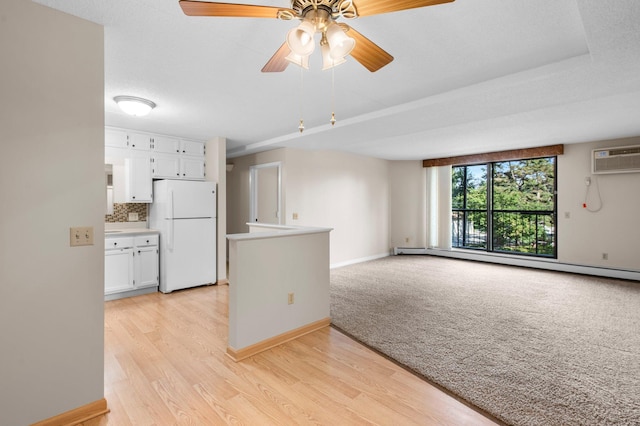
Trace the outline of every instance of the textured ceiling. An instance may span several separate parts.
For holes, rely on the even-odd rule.
[[[335,69],[335,110],[338,121],[334,128],[329,125],[332,108],[331,70],[322,72],[319,52],[313,53],[309,72],[291,65],[282,73],[260,73],[261,69],[284,40],[287,31],[298,23],[256,18],[186,17],[175,0],[34,0],[38,3],[105,25],[105,121],[107,125],[205,140],[217,136],[226,137],[229,157],[284,146],[308,149],[334,149],[389,159],[417,159],[559,143],[570,143],[640,135],[640,2],[636,0],[459,0],[443,5],[360,18],[348,23],[394,56],[394,62],[372,74],[352,59]],[[148,117],[130,118],[119,111],[112,98],[117,95],[133,95],[153,100],[158,106]],[[289,7],[288,0],[237,1],[233,2]],[[301,134],[296,130],[301,114],[307,129]]]

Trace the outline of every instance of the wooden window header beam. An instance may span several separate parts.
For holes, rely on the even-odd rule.
[[[469,165],[481,163],[526,159],[537,158],[561,155],[564,153],[564,144],[559,144],[540,147],[502,151],[478,154],[432,159],[427,159],[423,160],[423,167],[428,167],[454,165],[456,166],[463,165]]]

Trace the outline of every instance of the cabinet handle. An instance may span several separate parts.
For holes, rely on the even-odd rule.
[[[138,250],[138,254],[142,253],[140,252],[142,251]]]
[[[149,240],[146,240],[146,243],[149,243]]]
[[[119,243],[115,242],[113,244],[114,246],[118,246],[116,245]]]
[[[133,196],[132,195],[132,199],[135,199],[137,197]]]
[[[178,149],[175,151],[178,153],[181,151]]]

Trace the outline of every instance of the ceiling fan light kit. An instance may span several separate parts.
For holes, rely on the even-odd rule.
[[[308,56],[315,50],[314,36],[316,29],[314,23],[306,19],[296,28],[294,28],[289,31],[287,36],[286,41],[291,51],[300,56]]]
[[[262,69],[262,72],[281,72],[285,70],[289,62],[285,59],[292,51],[301,56],[309,56],[315,48],[314,33],[319,32],[328,39],[332,57],[338,60],[349,55],[373,73],[393,61],[394,57],[345,23],[335,24],[339,18],[350,19],[448,3],[455,0],[291,0],[291,8],[269,6],[186,0],[179,0],[180,6],[185,14],[189,16],[268,18],[287,21],[299,18],[303,22],[287,34],[286,41],[276,52]]]
[[[320,44],[323,61],[322,70],[327,70],[345,62],[349,55],[371,72],[375,72],[393,61],[393,57],[373,42],[345,23],[336,23],[339,18],[350,19],[453,2],[455,0],[291,0],[291,8],[268,6],[185,0],[179,0],[180,7],[187,16],[269,18],[287,21],[297,19],[302,21],[299,25],[288,32],[285,41],[264,66],[261,72],[283,72],[291,62],[305,69],[309,69],[309,57],[315,49],[315,33],[321,33]],[[304,124],[301,117],[298,130],[304,132]],[[335,115],[332,111],[331,126],[336,123]]]
[[[288,61],[303,68],[308,70],[309,68],[309,56],[301,56],[292,51],[284,58]]]
[[[321,43],[321,49],[323,61],[323,66],[322,71],[327,70],[346,62],[346,59],[343,57],[336,59],[332,57],[330,53],[330,49],[328,43]]]
[[[356,41],[352,38],[347,36],[343,29],[339,25],[332,21],[327,27],[326,32],[326,36],[330,49],[330,56],[334,59],[339,59],[344,58],[351,53],[351,52],[355,47]]]

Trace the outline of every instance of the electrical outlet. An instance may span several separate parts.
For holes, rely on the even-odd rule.
[[[410,239],[411,238],[407,237],[405,239],[405,243],[409,243]]]
[[[288,304],[290,305],[294,303],[294,293],[288,293]]]
[[[92,245],[94,244],[93,231],[93,227],[70,227],[70,247]]]
[[[570,212],[564,212],[564,218],[566,219],[570,219]]]
[[[602,253],[602,260],[608,260],[608,253]]]
[[[292,215],[292,219],[294,220],[298,220],[298,213],[293,213]]]
[[[128,221],[132,222],[140,220],[139,219],[139,213],[135,212],[129,212],[128,215]]]

